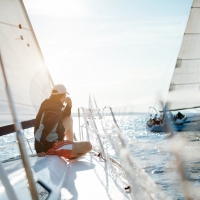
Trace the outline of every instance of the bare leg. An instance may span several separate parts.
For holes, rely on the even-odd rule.
[[[65,128],[65,136],[67,140],[72,141],[73,141],[73,119],[70,117],[65,117],[63,120],[63,124]]]
[[[90,142],[88,141],[83,141],[79,142],[75,142],[73,143],[72,152],[69,158],[70,159],[79,157],[84,155],[92,149],[92,146]]]

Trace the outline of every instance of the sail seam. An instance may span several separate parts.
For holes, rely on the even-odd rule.
[[[195,82],[197,83],[192,83],[180,84],[172,84],[176,86],[177,85],[187,85],[196,84],[200,84],[200,82]]]
[[[199,35],[200,33],[184,33],[184,35]]]
[[[0,21],[0,24],[2,24],[14,27],[18,28],[20,27],[16,25],[3,22]],[[21,29],[30,31],[30,29],[26,28],[21,28]]]
[[[196,106],[194,107],[190,107],[180,108],[174,109],[170,109],[164,110],[167,111],[176,111],[180,110],[178,111],[182,110],[191,109],[200,108],[200,106]],[[163,112],[165,112],[163,111],[158,111],[162,113]]]
[[[15,103],[16,105],[20,105],[25,106],[32,107],[31,103],[30,105],[28,104],[24,104],[16,102]],[[6,102],[7,104],[7,101],[2,99],[0,99],[0,102]]]
[[[186,59],[179,58],[176,60],[200,60],[200,58],[194,58],[188,59],[184,58]]]
[[[175,74],[191,74],[189,75],[194,74],[196,75],[198,73],[194,72],[190,73],[186,72],[184,73],[185,72],[180,73],[179,71],[179,73],[175,72]]]

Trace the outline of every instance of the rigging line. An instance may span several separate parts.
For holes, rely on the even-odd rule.
[[[19,26],[13,24],[7,23],[0,21],[0,24],[7,25],[13,27],[19,28]],[[20,28],[24,30],[30,31],[30,29],[26,28],[22,28],[24,27]]]
[[[177,60],[200,60],[200,58],[182,58],[184,59],[180,58],[177,58]]]
[[[192,73],[175,73],[175,75],[179,75],[179,74],[183,75],[181,74],[192,75],[198,75],[197,71],[196,73],[194,72]]]
[[[184,33],[184,35],[199,35],[200,33]]]
[[[178,85],[190,85],[199,84],[200,82],[195,82],[197,83],[191,83],[179,84],[170,84],[175,86]]]
[[[175,111],[184,110],[193,109],[200,108],[200,106],[196,106],[196,107],[183,108],[175,109],[168,109],[164,111]],[[161,112],[165,112],[163,111],[158,111]]]

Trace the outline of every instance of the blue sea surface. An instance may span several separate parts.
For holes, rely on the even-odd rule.
[[[183,191],[181,187],[181,178],[177,170],[177,163],[175,154],[171,151],[170,140],[169,134],[165,133],[152,133],[146,130],[146,125],[147,115],[131,115],[129,116],[117,116],[116,118],[120,128],[124,136],[125,141],[127,146],[131,152],[132,156],[137,160],[140,165],[155,182],[166,194],[168,196],[174,199],[180,200],[184,199]],[[187,178],[191,183],[196,188],[200,187],[200,159],[194,155],[198,155],[200,151],[200,132],[180,132],[176,133],[177,141],[177,146],[179,143],[179,141],[184,141],[183,149],[182,150],[187,152],[187,155],[183,156]],[[16,137],[15,132],[11,134],[0,137],[0,160],[10,159],[8,158],[19,156],[19,149],[16,141]],[[35,153],[34,148],[33,132],[33,128],[24,131],[24,137],[29,139],[29,143],[25,140],[26,145],[28,154]],[[78,118],[74,118],[74,131],[76,134],[77,139],[79,139],[78,129]],[[30,144],[32,151],[32,153],[29,147]],[[10,146],[6,148],[6,146]]]
[[[175,137],[172,144],[171,140],[170,133],[153,133],[146,130],[146,122],[149,116],[125,116],[121,117],[117,117],[117,121],[124,136],[127,145],[130,150],[132,155],[138,161],[140,165],[156,183],[167,195],[173,199],[181,200],[184,199],[181,176],[180,176],[178,167],[178,163],[176,155],[173,151],[181,144],[181,150],[176,153],[179,153],[182,158],[186,174],[186,178],[191,184],[193,188],[200,188],[200,158],[199,154],[200,146],[200,132],[181,132],[175,133]]]

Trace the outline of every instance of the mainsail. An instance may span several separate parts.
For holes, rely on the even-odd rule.
[[[10,87],[16,108],[16,111],[20,122],[29,121],[34,119],[41,102],[50,94],[52,82],[51,78],[45,65],[44,60],[37,41],[29,20],[22,1],[20,0],[0,0],[0,51],[8,82]],[[13,124],[10,108],[8,103],[2,71],[0,69],[0,127],[3,127],[5,133],[5,126]],[[1,128],[0,129],[0,133],[2,134]]]
[[[200,0],[194,0],[191,9],[188,21],[183,38],[179,54],[177,60],[173,76],[170,84],[168,97],[167,101],[169,105],[168,104],[168,109],[180,109],[196,107],[200,106],[200,21],[199,23],[200,15]]]

